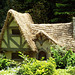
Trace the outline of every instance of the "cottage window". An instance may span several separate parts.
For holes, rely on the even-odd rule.
[[[15,60],[23,60],[19,55],[18,53],[12,53],[12,59]]]
[[[15,35],[20,35],[20,33],[19,29],[12,29],[12,34]]]

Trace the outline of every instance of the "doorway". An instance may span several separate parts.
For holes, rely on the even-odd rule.
[[[40,60],[42,59],[43,56],[45,58],[42,60],[46,60],[47,59],[46,52],[42,51],[41,50],[38,54],[38,60]]]

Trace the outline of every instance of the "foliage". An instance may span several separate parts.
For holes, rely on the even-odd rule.
[[[51,52],[55,57],[56,54],[62,57],[66,54],[67,50],[66,51],[65,47],[61,47],[58,45],[54,45],[50,47],[51,51]]]
[[[11,66],[9,67],[14,67],[12,66],[16,65],[16,62],[12,60],[8,59],[5,59],[5,55],[4,57],[1,53],[0,56],[0,70],[3,69],[7,69],[7,67]]]
[[[49,58],[49,60],[46,61],[38,61],[39,60],[33,59],[33,58],[30,58],[27,56],[27,57],[25,56],[25,58],[23,56],[25,55],[22,54],[21,57],[23,57],[24,58],[24,60],[21,66],[21,68],[17,74],[22,74],[22,75],[53,75],[53,74],[56,75],[56,71],[55,68],[56,68],[56,65],[53,58]],[[25,61],[26,63],[24,63]],[[27,62],[27,61],[29,61]],[[21,54],[21,53],[20,53]],[[26,59],[25,59],[26,58]],[[35,60],[35,61],[34,61]]]
[[[21,67],[16,67],[12,68],[8,67],[6,71],[5,69],[0,70],[0,75],[17,75],[17,73],[20,68]]]
[[[63,1],[57,0],[56,3],[56,8],[54,9],[55,13],[54,12],[55,18],[53,19],[57,22],[68,22],[72,21],[72,17],[75,16],[75,11],[74,13],[75,9],[75,3],[74,5],[75,1],[75,0],[61,0]]]
[[[75,66],[75,52],[74,54],[71,50],[67,51],[63,50],[64,49],[60,47],[60,50],[59,48],[55,48],[55,50],[52,46],[51,48],[51,52],[52,52],[54,59],[55,57],[55,63],[56,61],[57,68],[65,68],[69,66]]]
[[[7,70],[2,70],[0,71],[0,75],[20,75],[22,74],[18,74],[16,73],[20,70],[18,69],[21,69],[21,67],[17,67],[11,68],[9,66]],[[70,67],[72,66],[68,67],[67,69],[58,69],[56,70],[57,74],[58,75],[74,75],[75,73],[75,67]]]
[[[32,16],[35,23],[50,23],[52,18],[54,17],[54,13],[53,10],[55,6],[55,1],[50,0],[52,1],[46,0],[4,0],[0,1],[2,4],[1,5],[3,6],[0,6],[1,11],[0,9],[0,15],[2,15],[0,18],[0,22],[1,28],[3,24],[6,16],[6,14],[9,9],[13,9],[20,12],[24,13],[25,12],[29,12]]]
[[[65,69],[57,69],[58,75],[72,75],[66,72],[68,71]]]
[[[0,54],[0,70],[3,69],[8,66],[7,60],[5,59],[4,58],[3,54]]]
[[[56,69],[56,64],[54,59],[51,57],[48,59],[46,60],[48,61],[39,61],[35,59],[31,58],[30,58],[22,53],[20,52],[19,52],[21,57],[25,60],[20,64],[18,66],[14,65],[16,66],[12,68],[11,67],[7,67],[6,71],[5,69],[0,70],[0,75],[74,75],[75,74],[75,62],[74,64],[75,58],[75,52],[74,54],[71,50],[64,52],[63,53],[64,54],[66,55],[64,56],[62,56],[61,54],[62,52],[62,49],[65,49],[63,48],[58,47],[60,46],[57,46],[54,52],[57,50],[59,50],[57,52],[59,56],[60,54],[62,57],[64,61],[65,60],[66,61],[67,59],[68,66],[70,66],[65,69],[57,69],[56,71],[55,67]],[[1,56],[0,54],[0,59],[3,59],[4,61],[4,56],[3,55]],[[69,60],[69,58],[72,58],[72,60]],[[12,60],[9,64],[11,63],[12,65]],[[52,46],[51,49],[53,49]],[[61,52],[60,50],[58,49],[61,49]],[[8,60],[7,63],[9,62]],[[72,67],[73,65],[74,67]]]
[[[9,63],[7,59],[1,59],[0,57],[0,70],[5,68],[10,65],[9,64]]]
[[[43,75],[51,75],[55,73],[55,67],[51,62],[41,61],[38,61],[34,62],[35,63],[24,65],[26,64],[22,64],[22,68],[19,70],[18,74],[27,75],[25,74],[34,75],[40,75],[38,74]]]
[[[74,13],[75,9],[75,3],[74,5],[75,1],[75,0],[70,0],[72,1],[68,0],[61,0],[63,1],[57,0],[58,1],[54,0],[49,0],[51,1],[47,0],[1,0],[0,3],[0,16],[1,14],[0,19],[0,30],[2,26],[3,26],[7,11],[10,9],[13,9],[20,12],[24,13],[25,12],[29,12],[32,16],[33,19],[35,23],[53,23],[64,22],[68,22],[72,21],[72,17],[75,16],[75,11]]]
[[[29,55],[25,55],[21,52],[19,52],[19,55],[22,59],[23,57],[23,63],[22,61],[23,64],[32,63],[36,61],[35,57],[33,60],[33,58],[29,58]]]
[[[72,66],[68,67],[67,72],[67,73],[71,73],[69,74],[74,75],[75,73],[75,67],[70,67]]]
[[[57,69],[58,75],[74,75],[75,73],[75,67],[70,67],[72,66],[68,67],[67,69]]]
[[[6,15],[7,9],[6,0],[0,0],[0,30],[3,25]]]
[[[32,16],[33,19],[35,23],[51,23],[51,19],[54,17],[54,13],[53,10],[55,6],[55,1],[50,0],[52,1],[45,0],[41,0],[39,1],[33,5],[32,9],[30,9],[26,12],[29,12]],[[40,20],[39,21],[39,19],[40,19]]]
[[[0,57],[1,59],[5,58],[5,55],[4,55],[0,53]]]

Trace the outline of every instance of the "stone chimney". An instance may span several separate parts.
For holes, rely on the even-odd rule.
[[[75,17],[73,17],[73,37],[75,40]]]

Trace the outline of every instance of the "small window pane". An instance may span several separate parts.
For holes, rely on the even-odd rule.
[[[19,29],[12,29],[12,34],[15,35],[19,35],[20,33]]]

